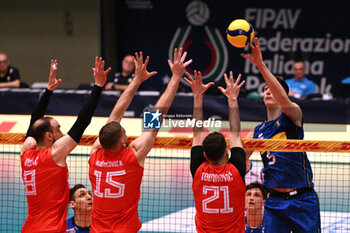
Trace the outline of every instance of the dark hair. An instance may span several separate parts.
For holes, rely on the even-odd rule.
[[[289,92],[289,86],[288,85],[282,78],[276,77],[276,78],[283,88],[287,94],[288,96]]]
[[[105,149],[110,149],[115,146],[116,143],[121,139],[122,133],[122,128],[119,122],[114,121],[112,122],[111,122],[102,127],[99,133],[99,138],[101,146]]]
[[[282,78],[276,77],[276,78],[283,88],[287,94],[288,96],[289,92],[289,86],[288,85]]]
[[[221,159],[224,155],[227,148],[227,146],[225,138],[222,134],[217,132],[212,132],[214,133],[211,133],[204,139],[203,144],[203,148],[204,152],[209,160],[213,161],[217,161]]]
[[[305,61],[302,59],[294,59],[293,63],[304,63],[305,65]]]
[[[54,118],[50,117],[42,117],[35,122],[32,127],[32,135],[34,139],[35,139],[37,143],[43,140],[46,132],[52,132],[51,121]]]
[[[259,183],[257,182],[253,182],[246,186],[246,191],[250,190],[251,189],[256,188],[260,189],[263,196],[263,199],[266,200],[267,200],[267,192],[263,186]]]
[[[78,189],[82,188],[86,188],[84,185],[80,184],[76,184],[74,187],[69,190],[69,201],[75,201],[74,194]]]

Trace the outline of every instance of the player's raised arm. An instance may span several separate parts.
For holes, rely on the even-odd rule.
[[[205,92],[210,86],[214,85],[213,81],[205,85],[202,82],[202,76],[201,72],[194,71],[194,78],[188,73],[186,73],[187,77],[189,78],[185,78],[185,80],[190,86],[192,90],[194,99],[193,106],[193,114],[192,118],[198,121],[198,120],[203,121],[203,96]],[[193,132],[192,147],[196,146],[201,145],[204,139],[204,131],[203,126],[199,127],[198,128],[196,123],[193,129]]]
[[[90,123],[100,98],[101,93],[107,78],[107,74],[110,72],[111,68],[109,68],[105,71],[104,69],[105,63],[102,58],[95,57],[95,66],[93,69],[95,84],[91,93],[87,100],[81,109],[79,113],[78,117],[76,121],[66,136],[62,137],[55,142],[52,147],[52,153],[53,159],[57,164],[61,166],[65,166],[66,160],[67,155],[74,149],[79,142],[85,130]]]
[[[233,76],[233,74],[231,70],[230,72],[230,76],[229,80],[226,73],[224,77],[226,85],[226,90],[222,87],[218,87],[223,94],[227,97],[229,110],[229,120],[230,128],[229,143],[231,148],[234,147],[243,147],[241,138],[240,134],[241,130],[240,125],[240,119],[238,103],[237,99],[239,94],[240,89],[246,81],[242,81],[240,84],[241,75],[240,74],[234,83]]]
[[[168,63],[173,74],[170,80],[166,89],[156,104],[155,109],[160,115],[161,119],[161,123],[163,119],[163,115],[167,113],[172,103],[176,93],[180,81],[187,65],[189,65],[192,61],[192,59],[186,62],[185,61],[187,53],[183,51],[181,47],[179,50],[175,47],[174,53],[174,57],[173,62],[168,59]],[[135,139],[131,144],[130,142],[130,147],[134,149],[137,158],[140,165],[143,166],[145,158],[151,149],[153,145],[159,129],[145,129],[139,138]]]
[[[230,73],[230,77],[229,80],[225,73],[224,77],[226,85],[226,90],[222,87],[218,87],[225,96],[227,97],[229,110],[229,122],[230,126],[229,143],[231,150],[231,156],[229,162],[233,164],[238,170],[243,180],[246,172],[246,157],[244,149],[243,151],[243,146],[240,133],[241,133],[240,122],[239,108],[237,99],[239,94],[240,88],[244,85],[245,81],[240,82],[241,76],[240,74],[234,83],[232,70]]]
[[[246,174],[250,169],[250,160],[249,160],[254,151],[250,150],[245,150],[246,156]],[[246,137],[244,138],[248,139],[252,139],[254,135],[254,129],[251,129],[248,133]]]
[[[134,64],[135,62],[135,76],[131,83],[127,87],[123,94],[119,98],[112,111],[110,115],[107,123],[114,121],[120,122],[125,112],[129,106],[136,92],[141,84],[148,79],[158,73],[154,71],[152,72],[147,72],[147,66],[149,62],[149,57],[147,56],[145,61],[143,64],[143,52],[138,53],[135,53]],[[93,145],[91,151],[91,155],[100,147],[100,143],[98,137]]]
[[[300,108],[297,104],[293,102],[289,99],[288,95],[274,75],[271,72],[263,61],[262,55],[259,43],[258,38],[254,38],[254,46],[251,42],[249,45],[252,51],[252,53],[248,55],[246,54],[241,54],[241,56],[249,60],[254,64],[255,64],[261,73],[266,83],[272,94],[278,103],[282,108],[284,113],[293,121],[296,126],[301,126],[302,122],[302,112]]]
[[[57,81],[56,74],[58,63],[56,59],[55,60],[51,60],[50,69],[49,80],[46,88],[44,93],[43,94],[40,98],[32,113],[29,126],[26,135],[26,139],[22,147],[22,152],[31,147],[37,144],[35,140],[32,136],[32,127],[34,123],[45,115],[51,96],[55,88],[57,88],[60,83],[63,80],[59,79]]]
[[[194,99],[193,108],[193,114],[192,118],[196,121],[203,121],[203,96],[205,92],[208,88],[215,83],[211,82],[205,85],[202,82],[202,77],[201,72],[194,71],[194,78],[188,73],[185,74],[189,77],[184,79],[191,87],[193,94]],[[204,130],[203,126],[199,127],[198,128],[196,123],[193,129],[192,147],[191,151],[190,170],[193,177],[197,169],[206,159],[203,154],[202,144],[205,137]]]

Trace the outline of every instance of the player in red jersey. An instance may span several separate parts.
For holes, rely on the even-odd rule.
[[[58,86],[61,81],[56,79],[57,61],[51,61],[51,66],[49,80],[45,93],[41,97],[32,114],[29,128],[22,148],[21,157],[22,177],[25,187],[28,206],[27,218],[22,228],[22,232],[65,232],[67,225],[66,219],[67,215],[69,198],[68,171],[66,163],[66,157],[78,144],[82,136],[84,131],[89,124],[92,116],[98,103],[102,89],[106,81],[106,77],[111,68],[104,72],[104,61],[96,56],[94,72],[95,85],[88,99],[82,108],[75,123],[70,130],[67,135],[63,136],[58,122],[53,117],[43,117],[46,111],[51,96],[54,89]]]
[[[94,195],[94,199],[91,217],[91,232],[137,232],[141,227],[141,223],[138,217],[137,207],[140,196],[140,187],[143,174],[145,158],[151,149],[155,141],[159,129],[145,129],[140,136],[128,145],[128,142],[125,130],[119,123],[138,88],[143,81],[156,74],[156,72],[147,72],[148,56],[143,64],[143,56],[141,52],[139,54],[135,53],[135,77],[119,99],[111,113],[107,124],[103,126],[99,133],[99,137],[93,145],[89,162],[89,177],[92,184]],[[152,113],[154,120],[158,120],[161,125],[163,115],[167,113],[174,98],[181,78],[184,73],[186,66],[190,64],[192,60],[185,62],[186,52],[182,53],[182,49],[175,49],[174,54],[174,62],[168,61],[170,67],[173,74],[171,79],[165,91],[156,104],[155,109],[157,111]]]
[[[246,166],[245,161],[245,156],[240,135],[240,120],[237,99],[241,87],[244,83],[244,81],[240,83],[240,74],[235,83],[233,80],[233,75],[230,71],[230,80],[225,73],[226,89],[219,87],[222,92],[228,99],[230,132],[229,138],[229,142],[231,149],[231,156],[228,160],[229,153],[224,136],[217,132],[211,133],[206,137],[204,137],[203,120],[203,94],[213,83],[203,85],[200,72],[194,72],[194,79],[188,74],[186,80],[192,88],[194,99],[194,103],[193,118],[196,119],[192,144],[190,169],[193,177],[193,183],[192,187],[194,196],[196,211],[195,221],[197,232],[234,233],[243,233],[245,229],[244,213],[245,207],[245,187],[244,179]]]

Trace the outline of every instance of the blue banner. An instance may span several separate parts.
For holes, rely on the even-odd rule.
[[[319,2],[311,1],[303,2],[303,6],[297,1],[288,2],[274,1],[267,3],[258,0],[244,1],[219,1],[205,0],[201,1],[151,0],[141,0],[137,1],[125,0],[118,12],[117,21],[118,29],[118,54],[123,55],[138,51],[142,51],[151,58],[149,68],[158,71],[158,75],[153,77],[142,86],[142,90],[162,90],[171,77],[171,72],[168,66],[167,60],[172,58],[174,48],[183,47],[187,50],[189,59],[193,59],[193,63],[186,70],[191,73],[195,70],[201,70],[205,82],[213,81],[217,84],[208,93],[218,94],[217,85],[224,85],[223,74],[232,70],[236,77],[240,72],[246,80],[245,88],[249,91],[262,91],[264,81],[255,66],[240,56],[240,53],[250,53],[249,48],[241,49],[236,48],[229,44],[226,38],[226,28],[235,19],[242,18],[247,20],[255,29],[255,35],[259,37],[264,60],[272,72],[277,76],[288,79],[293,77],[293,59],[306,59],[306,76],[317,84],[320,93],[330,94],[331,85],[339,82],[344,78],[350,75],[349,65],[350,35],[350,29],[344,25],[347,21],[347,11],[344,6],[334,4],[329,7],[322,7]],[[182,81],[181,90],[190,91],[186,83]]]

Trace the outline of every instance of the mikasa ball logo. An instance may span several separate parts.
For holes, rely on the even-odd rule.
[[[215,23],[212,27],[210,20],[210,4],[196,0],[189,3],[184,10],[189,23],[186,25],[179,25],[175,32],[170,44],[168,52],[168,58],[172,60],[174,49],[182,47],[185,51],[191,52],[193,56],[201,57],[202,73],[203,83],[206,84],[210,82],[216,82],[223,78],[224,72],[226,71],[228,64],[228,53],[226,45],[227,42],[223,39],[224,32],[215,27]],[[201,31],[205,34],[201,39],[193,35]],[[193,70],[188,65],[185,70],[191,74],[194,74],[194,70]],[[182,79],[181,82],[188,87],[188,83]],[[202,52],[208,53],[208,56],[202,57]],[[196,48],[200,48],[200,50],[196,50]]]
[[[190,23],[196,26],[201,26],[205,24],[209,18],[210,14],[208,6],[206,3],[198,1],[193,1],[187,6],[186,10],[186,14],[188,19]]]

